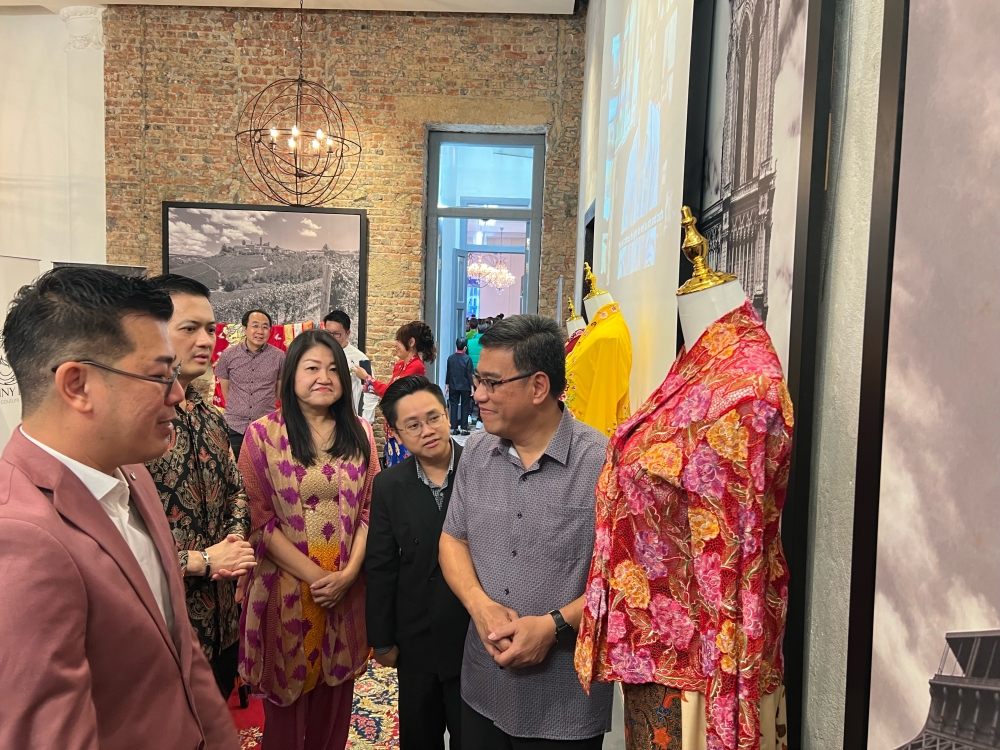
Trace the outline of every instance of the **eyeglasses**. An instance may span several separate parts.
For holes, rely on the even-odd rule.
[[[473,382],[476,389],[481,386],[485,388],[486,392],[490,393],[494,392],[495,388],[501,385],[517,381],[531,377],[534,373],[521,374],[515,377],[499,380],[494,380],[482,378],[474,372],[473,377]]]
[[[123,371],[104,364],[89,360],[76,360],[78,364],[90,365],[113,373],[132,378],[161,384],[166,387],[166,394],[169,394],[178,378],[182,367],[182,363],[178,363],[172,370],[171,378],[164,378],[153,376],[149,376]],[[52,372],[55,373],[60,365],[52,367]]]
[[[404,433],[411,437],[418,437],[423,431],[425,425],[434,429],[440,425],[445,416],[443,412],[437,412],[432,414],[422,421],[414,421],[408,422],[400,428]]]

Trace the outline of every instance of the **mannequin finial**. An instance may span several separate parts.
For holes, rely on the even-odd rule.
[[[569,310],[569,316],[568,321],[570,321],[583,318],[577,313],[573,302],[572,297],[567,297],[568,306]]]
[[[599,289],[596,278],[588,262],[584,262],[585,280],[590,290],[588,294],[583,298],[586,300],[591,299],[603,294],[607,294],[606,290]]]
[[[708,245],[707,239],[695,228],[697,222],[688,206],[682,206],[682,226],[685,232],[682,248],[683,253],[693,265],[693,276],[677,291],[678,296],[705,290],[737,279],[736,275],[714,271],[707,265]]]

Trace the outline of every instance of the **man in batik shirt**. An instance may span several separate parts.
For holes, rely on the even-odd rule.
[[[155,286],[169,293],[175,309],[168,325],[171,340],[182,367],[178,380],[185,391],[185,400],[176,406],[172,444],[164,456],[147,464],[157,488],[178,549],[178,561],[185,578],[188,614],[224,697],[228,698],[233,689],[237,672],[239,618],[234,581],[255,566],[252,548],[245,540],[249,529],[250,517],[242,482],[228,438],[227,426],[219,412],[191,384],[208,370],[215,341],[215,321],[206,286],[185,277],[167,274],[151,280]]]

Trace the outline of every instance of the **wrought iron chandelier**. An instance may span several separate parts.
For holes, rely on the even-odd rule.
[[[299,67],[298,78],[285,78],[274,81],[250,99],[240,116],[236,137],[238,156],[242,169],[255,188],[268,197],[286,205],[315,206],[328,202],[344,191],[355,177],[362,152],[358,124],[344,102],[321,84],[305,80],[303,73],[303,31],[304,1],[300,0],[298,47]]]

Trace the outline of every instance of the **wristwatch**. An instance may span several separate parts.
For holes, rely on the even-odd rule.
[[[565,646],[574,646],[576,641],[577,634],[573,627],[566,622],[558,608],[549,613],[555,622],[556,626],[556,638],[558,643]]]
[[[201,553],[203,557],[204,561],[205,567],[204,577],[210,577],[211,573],[211,565],[209,557],[207,550],[202,550]]]

